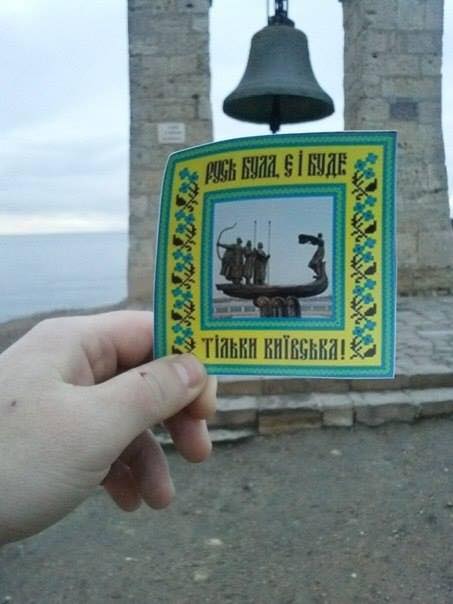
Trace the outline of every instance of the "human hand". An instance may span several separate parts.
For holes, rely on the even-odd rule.
[[[136,509],[142,501],[155,508],[165,507],[171,500],[174,492],[164,452],[148,428],[163,421],[183,457],[195,462],[202,461],[209,456],[211,445],[205,419],[215,411],[216,380],[207,376],[203,366],[192,355],[180,355],[151,361],[152,313],[136,311],[122,311],[94,316],[51,319],[39,324],[0,356],[0,544],[29,536],[56,522],[79,504],[101,483],[120,507],[128,512]]]

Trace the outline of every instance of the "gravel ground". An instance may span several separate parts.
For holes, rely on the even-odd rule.
[[[413,425],[390,425],[377,429],[309,430],[276,438],[259,438],[238,444],[217,446],[211,459],[201,466],[190,466],[170,450],[169,457],[178,492],[174,505],[164,512],[153,512],[143,508],[131,516],[118,511],[101,490],[58,525],[22,543],[9,545],[0,550],[0,604],[29,604],[129,602],[167,604],[235,603],[266,604],[349,604],[386,603],[451,604],[453,600],[453,423],[450,419],[424,420]]]

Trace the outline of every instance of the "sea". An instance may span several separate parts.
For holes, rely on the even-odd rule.
[[[0,323],[31,314],[59,310],[82,309],[117,303],[123,300],[127,294],[127,268],[128,234],[121,232],[103,232],[99,233],[56,234],[0,235]]]

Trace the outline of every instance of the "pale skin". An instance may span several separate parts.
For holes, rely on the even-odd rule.
[[[42,322],[0,356],[0,544],[30,536],[58,521],[88,497],[101,483],[119,507],[126,511],[134,511],[143,502],[154,508],[166,508],[175,494],[165,455],[149,428],[163,421],[179,451],[188,461],[201,462],[209,456],[212,447],[205,420],[215,412],[216,381],[192,355],[180,355],[152,361],[152,314],[147,312],[122,311],[93,316],[53,319]]]

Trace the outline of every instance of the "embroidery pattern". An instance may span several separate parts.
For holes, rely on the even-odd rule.
[[[351,235],[355,244],[353,250],[354,254],[352,259],[350,276],[354,282],[353,296],[351,302],[351,318],[354,322],[353,337],[350,344],[350,348],[352,352],[351,358],[370,358],[375,356],[377,351],[374,332],[376,327],[375,317],[378,309],[375,295],[377,264],[375,253],[376,239],[372,236],[377,232],[378,224],[374,210],[378,199],[372,195],[378,189],[378,181],[373,166],[379,157],[371,152],[367,157],[356,162],[352,183],[353,187],[352,192],[355,198],[354,213],[351,220]]]
[[[172,240],[174,248],[173,257],[173,270],[171,276],[173,303],[171,314],[171,329],[174,335],[172,353],[177,354],[192,351],[195,347],[193,327],[196,307],[193,298],[192,287],[196,281],[196,271],[193,254],[194,243],[197,235],[197,229],[195,223],[194,209],[199,203],[199,174],[184,167],[179,173],[180,185],[175,201],[176,210],[174,216],[176,220],[176,226],[172,236]]]

